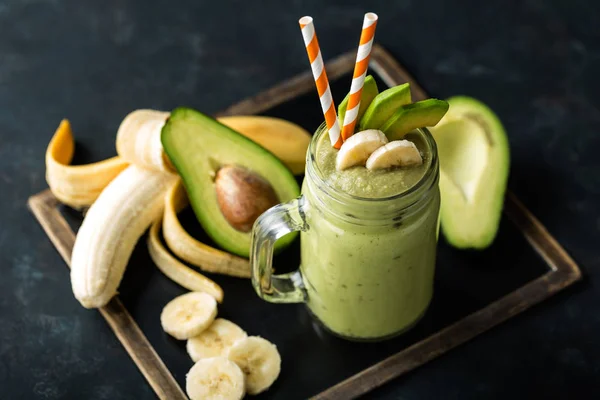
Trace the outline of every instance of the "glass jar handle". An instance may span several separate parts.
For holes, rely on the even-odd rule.
[[[277,240],[287,234],[294,231],[306,231],[308,227],[304,218],[305,200],[302,196],[287,203],[280,204],[269,209],[258,218],[253,226],[250,263],[252,275],[252,283],[255,290],[262,299],[274,303],[300,303],[305,301],[306,297],[302,276],[299,270],[286,274],[274,275],[272,266],[274,245]]]

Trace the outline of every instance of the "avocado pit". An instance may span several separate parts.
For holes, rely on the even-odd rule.
[[[223,166],[218,170],[215,179],[215,186],[217,201],[220,209],[224,217],[233,228],[244,233],[250,232],[255,221],[264,211],[279,203],[279,200],[273,188],[268,181],[259,175],[246,168],[235,165]]]

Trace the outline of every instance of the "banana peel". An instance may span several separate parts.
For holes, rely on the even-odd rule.
[[[276,156],[291,170],[294,175],[299,175],[304,173],[306,158],[306,153],[312,136],[304,129],[298,125],[283,119],[264,116],[229,116],[216,119],[222,123],[252,140],[268,150]]]
[[[61,122],[49,144],[45,155],[46,169],[46,180],[51,190],[57,199],[68,206],[79,209],[89,206],[95,201],[105,187],[121,172],[130,164],[119,157],[114,157],[98,162],[85,165],[70,166],[74,152],[74,140],[70,122],[65,118]]]
[[[224,295],[221,287],[213,281],[199,273],[195,271],[178,260],[168,251],[162,243],[160,237],[160,230],[163,219],[158,219],[153,224],[150,230],[147,242],[149,253],[153,261],[161,272],[162,272],[169,278],[183,287],[191,291],[200,291],[205,292],[211,295],[220,303],[222,303]]]
[[[178,219],[177,214],[190,204],[181,180],[178,180],[169,190],[165,197],[165,205],[163,219],[163,236],[168,246],[173,253],[183,260],[198,267],[203,271],[228,275],[236,277],[247,278],[251,277],[249,262],[247,259],[242,258],[212,247],[200,242],[191,236],[183,227]]]

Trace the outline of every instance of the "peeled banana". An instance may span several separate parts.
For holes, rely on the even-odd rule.
[[[103,189],[122,171],[129,166],[127,162],[118,156],[102,161],[90,164],[73,166],[69,165],[74,153],[74,141],[71,126],[68,120],[64,118],[61,122],[49,144],[45,155],[46,169],[46,180],[54,196],[63,203],[75,208],[82,208],[91,205],[98,197]]]
[[[104,306],[114,296],[134,247],[139,238],[152,222],[159,219],[164,207],[164,196],[167,190],[176,180],[176,175],[155,172],[132,165],[119,174],[103,191],[89,209],[77,234],[72,254],[71,282],[75,296],[85,308],[94,308]]]

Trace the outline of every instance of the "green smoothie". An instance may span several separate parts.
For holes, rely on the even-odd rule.
[[[358,340],[376,340],[393,336],[411,327],[425,312],[432,296],[436,246],[436,232],[439,207],[438,166],[433,141],[426,130],[416,130],[404,138],[414,142],[423,157],[424,163],[417,167],[370,171],[361,166],[338,172],[335,168],[336,150],[332,148],[326,131],[322,127],[315,135],[309,154],[307,173],[302,190],[309,208],[305,216],[308,230],[301,233],[301,270],[307,294],[307,305],[314,315],[331,331],[343,337]]]

